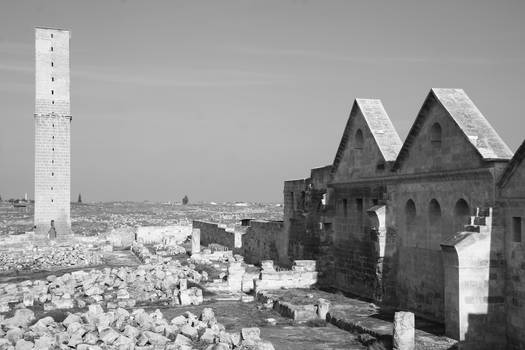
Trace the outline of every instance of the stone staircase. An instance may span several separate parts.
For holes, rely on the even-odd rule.
[[[492,214],[493,208],[477,208],[475,215],[470,217],[470,221],[469,224],[465,225],[465,231],[467,232],[490,233],[492,228]]]

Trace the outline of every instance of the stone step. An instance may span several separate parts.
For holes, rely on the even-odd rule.
[[[473,218],[473,220],[471,222],[475,225],[486,225],[487,220],[486,220],[487,218],[483,216],[476,216],[471,218]]]
[[[478,225],[465,225],[465,231],[468,232],[480,232],[480,226]]]
[[[488,217],[492,216],[492,208],[477,208],[476,211],[476,216],[483,217]]]

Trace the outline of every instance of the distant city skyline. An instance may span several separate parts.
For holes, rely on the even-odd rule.
[[[21,1],[0,3],[0,101],[3,125],[0,129],[0,194],[3,199],[33,197],[34,159],[34,26],[60,27],[71,31],[71,107],[73,115],[71,141],[71,199],[75,202],[80,192],[84,201],[180,201],[187,194],[191,202],[230,201],[281,202],[284,180],[307,177],[311,168],[332,164],[354,98],[379,98],[403,141],[431,87],[463,88],[513,152],[525,138],[521,101],[525,91],[522,81],[525,72],[524,1],[448,1],[433,2],[409,1],[228,1]]]

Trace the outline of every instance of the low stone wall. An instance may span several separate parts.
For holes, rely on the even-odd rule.
[[[193,221],[193,229],[200,229],[200,245],[207,246],[214,243],[222,245],[235,252],[244,256],[247,262],[253,264],[258,264],[263,260],[271,259],[277,261],[279,258],[278,248],[280,236],[282,235],[284,225],[282,221],[274,221],[252,220],[249,226],[242,226],[228,227],[224,225],[202,221]]]
[[[229,228],[225,225],[213,223],[202,221],[193,221],[193,228],[200,229],[201,235],[201,245],[206,246],[210,244],[215,243],[225,246],[232,250],[236,248],[236,242],[239,247],[240,245],[240,235],[242,234],[240,231],[236,232],[233,228]],[[236,235],[238,237],[236,240]]]
[[[286,270],[276,271],[272,261],[263,261],[262,263],[263,267],[259,279],[254,280],[255,287],[255,291],[287,288],[310,288],[316,284],[318,275],[316,268],[316,261],[312,260],[296,260],[291,270]]]
[[[269,291],[259,291],[256,295],[256,300],[272,308],[282,316],[293,319],[294,321],[301,322],[320,319],[325,320],[331,304],[325,299],[312,300],[312,304],[295,304],[291,302],[280,300],[280,296]]]
[[[182,225],[173,225],[171,226],[148,226],[138,227],[136,230],[136,240],[141,243],[146,244],[156,244],[169,242],[176,243],[181,243],[185,241],[187,237],[191,235],[192,230],[192,226]]]

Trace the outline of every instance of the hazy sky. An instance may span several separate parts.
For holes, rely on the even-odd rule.
[[[332,163],[354,98],[380,98],[400,135],[404,139],[430,87],[462,87],[514,151],[525,137],[523,103],[525,92],[525,1],[348,1],[259,1],[130,1],[6,1],[0,3],[0,194],[5,198],[33,194],[34,26],[62,27],[71,30],[72,162],[72,198],[81,192],[85,200],[180,200],[186,193],[193,201],[281,201],[283,180],[308,177],[310,168]]]

